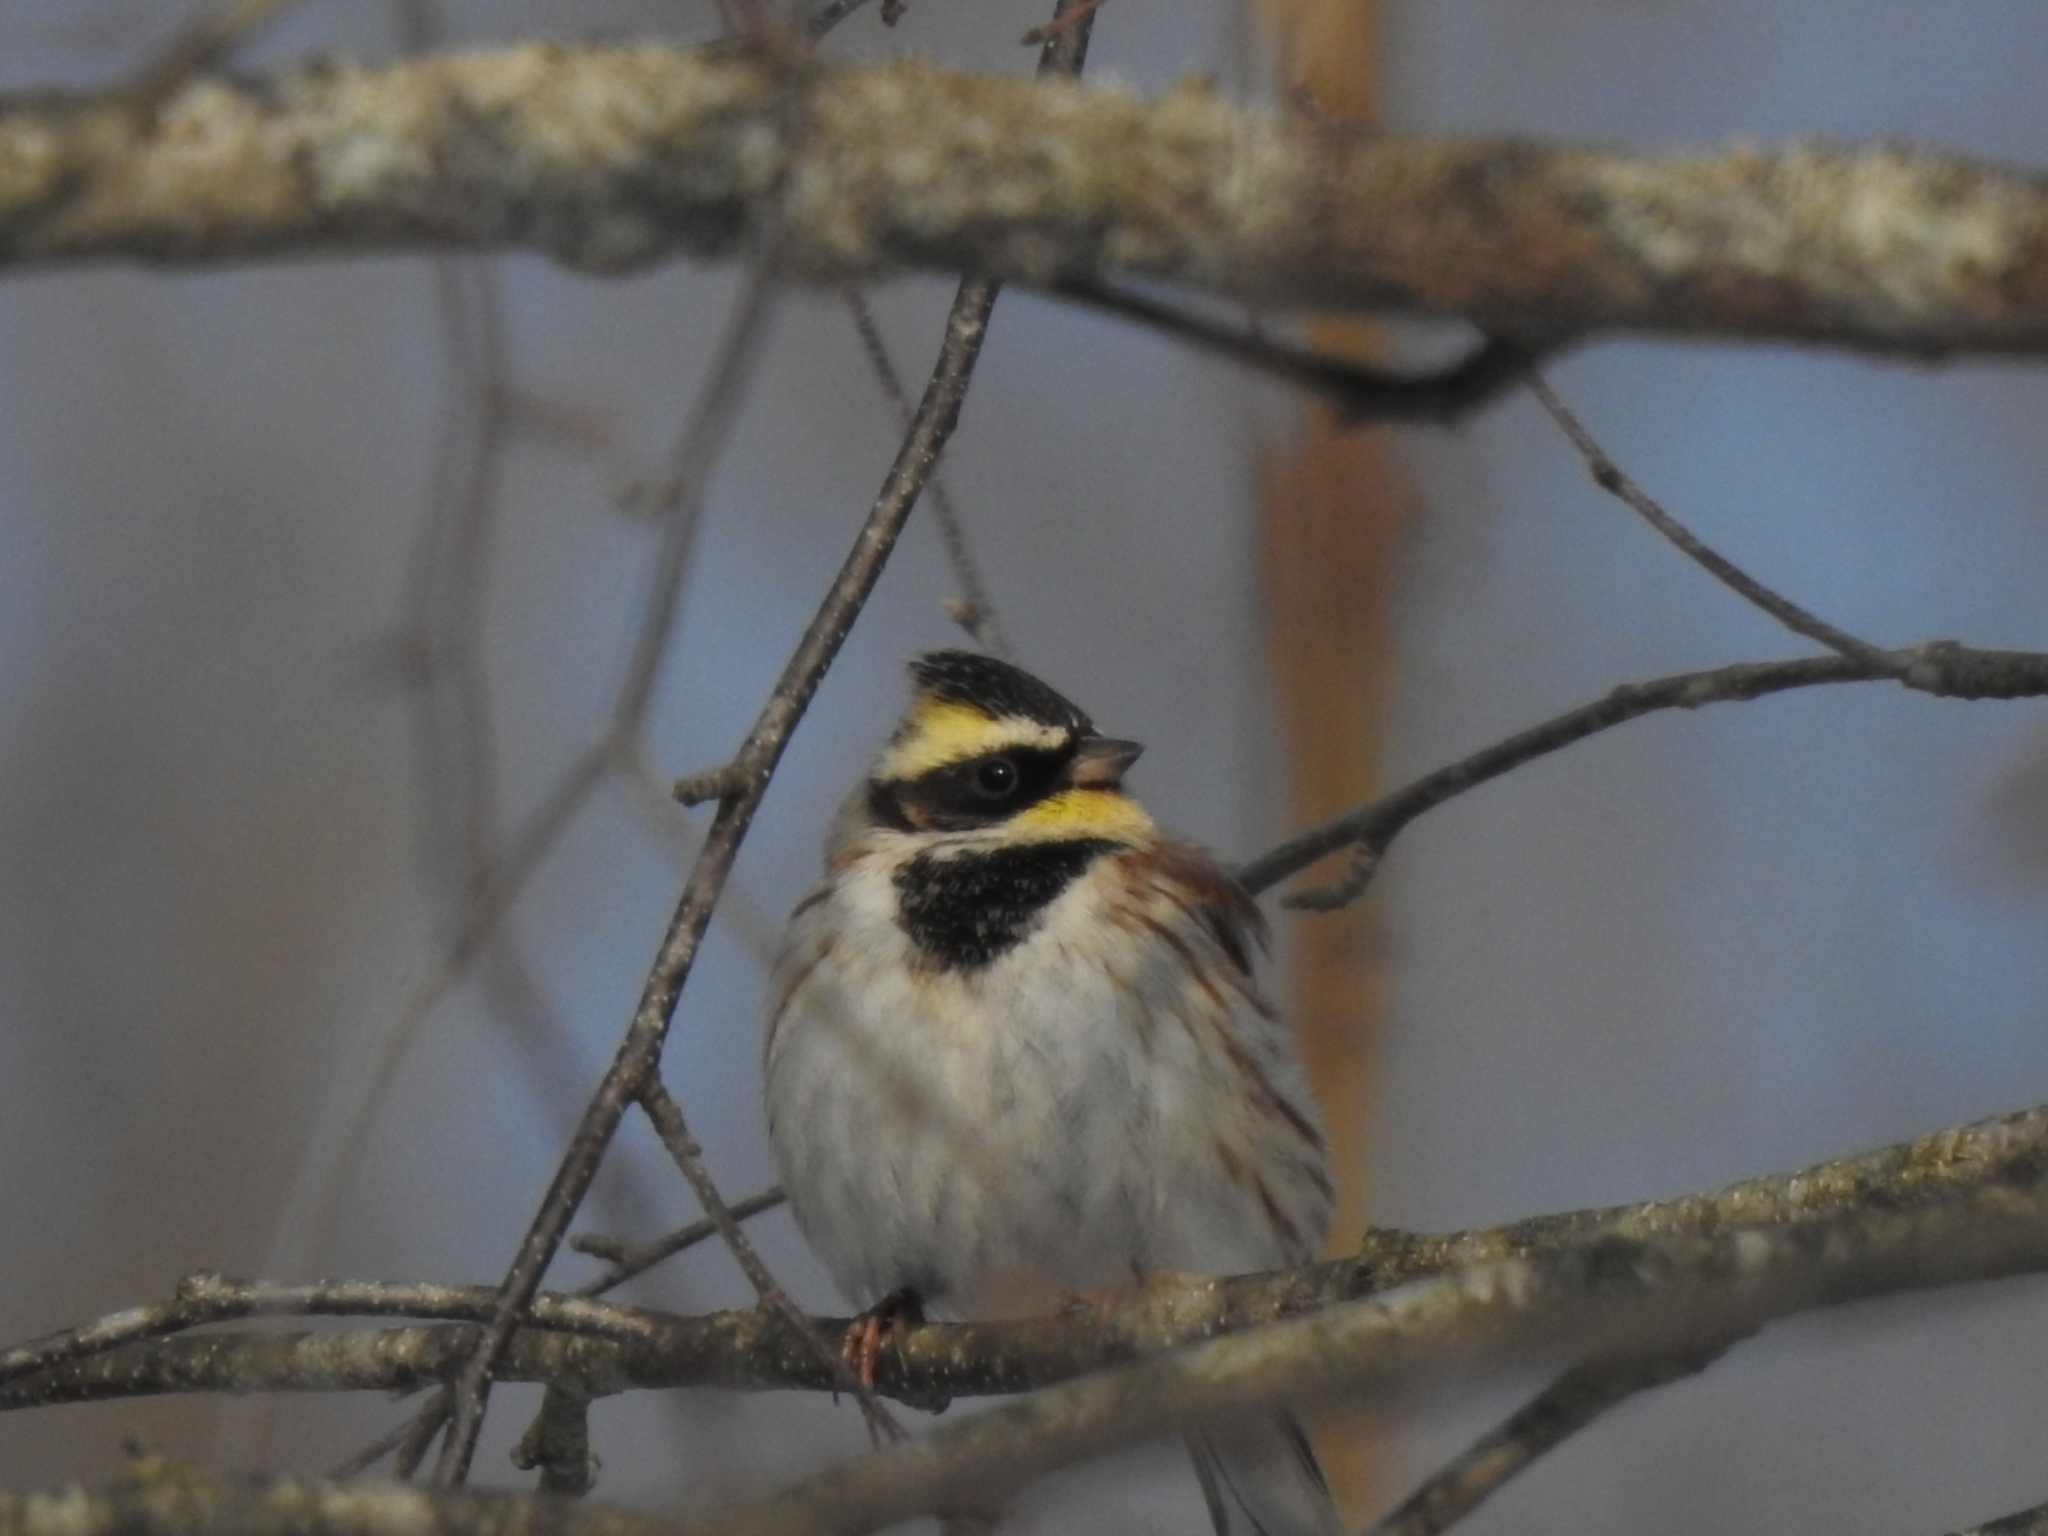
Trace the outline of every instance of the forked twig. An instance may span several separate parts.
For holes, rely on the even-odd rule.
[[[906,1433],[869,1385],[860,1380],[832,1342],[793,1302],[746,1236],[734,1211],[727,1206],[703,1159],[701,1146],[690,1133],[679,1105],[656,1073],[651,1073],[640,1094],[640,1105],[753,1289],[761,1306],[781,1320],[859,1405],[874,1437],[902,1440]]]
[[[943,477],[935,472],[929,486],[933,514],[961,596],[953,616],[979,647],[1008,658],[1011,652],[984,578],[966,535],[964,524]],[[884,394],[895,405],[906,429],[913,409],[866,298],[857,288],[846,288],[844,295],[857,333]]]
[[[1470,1513],[1533,1462],[1632,1396],[1697,1374],[1722,1356],[1734,1341],[1712,1342],[1671,1355],[1590,1363],[1573,1368],[1428,1479],[1400,1505],[1368,1530],[1367,1536],[1437,1536]]]
[[[1745,572],[1699,538],[1629,477],[1612,459],[1540,374],[1530,374],[1525,382],[1583,458],[1595,484],[1624,503],[1667,540],[1729,588],[1793,632],[1812,639],[1842,655],[1872,666],[1892,668],[1890,675],[1901,675],[1905,662],[1823,620]]]
[[[1620,685],[1600,699],[1565,712],[1431,772],[1392,793],[1294,837],[1238,867],[1237,878],[1255,895],[1346,846],[1360,850],[1352,871],[1337,885],[1290,894],[1283,905],[1325,911],[1354,899],[1365,889],[1388,847],[1407,825],[1425,812],[1523,764],[1621,724],[1667,709],[1689,710],[1811,686],[1889,680],[1916,691],[1947,698],[2014,698],[2048,696],[2048,654],[1977,649],[1946,642],[1934,642],[1907,650],[1881,654],[1873,663],[1836,655],[1734,665]]]
[[[654,1241],[633,1245],[621,1239],[591,1235],[572,1237],[568,1245],[575,1251],[607,1261],[612,1268],[576,1289],[576,1295],[601,1296],[658,1264],[720,1234],[720,1223],[708,1217],[681,1227]],[[778,1185],[731,1204],[729,1210],[733,1221],[740,1222],[786,1204],[787,1197]]]

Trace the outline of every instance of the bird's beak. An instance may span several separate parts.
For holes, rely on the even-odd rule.
[[[1067,769],[1067,779],[1072,785],[1088,787],[1116,787],[1123,775],[1144,751],[1143,745],[1133,741],[1089,736],[1081,741]]]

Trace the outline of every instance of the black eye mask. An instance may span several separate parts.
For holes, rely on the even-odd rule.
[[[901,815],[914,825],[934,830],[962,830],[995,824],[1047,797],[1059,788],[1062,771],[1073,756],[1073,748],[1019,747],[994,752],[927,772],[911,782],[894,788],[893,795]]]

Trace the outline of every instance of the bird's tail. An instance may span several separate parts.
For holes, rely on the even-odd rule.
[[[1300,1424],[1292,1416],[1278,1415],[1191,1434],[1186,1441],[1218,1536],[1341,1536],[1342,1528],[1326,1481]]]

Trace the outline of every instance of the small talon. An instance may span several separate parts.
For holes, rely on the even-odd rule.
[[[910,1326],[924,1322],[923,1302],[916,1292],[906,1287],[891,1293],[854,1319],[841,1340],[841,1357],[864,1389],[871,1391],[876,1387],[879,1362],[885,1338],[899,1335]]]

